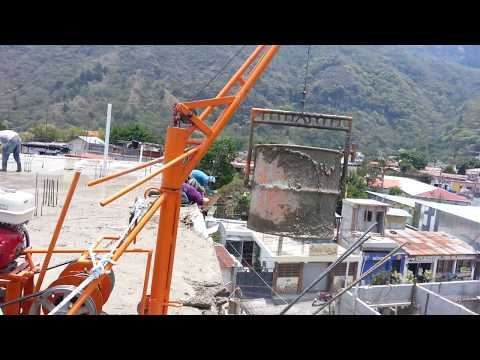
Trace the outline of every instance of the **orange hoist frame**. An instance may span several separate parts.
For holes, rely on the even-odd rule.
[[[155,211],[162,207],[158,228],[157,242],[155,251],[153,273],[151,283],[151,293],[148,297],[148,315],[167,314],[169,306],[178,306],[178,303],[169,301],[170,286],[175,250],[181,195],[181,185],[200,161],[231,118],[247,95],[279,50],[279,45],[262,45],[257,47],[218,94],[215,98],[179,103],[174,106],[174,119],[166,134],[164,161],[162,167],[143,178],[131,184],[100,202],[100,206],[105,206],[162,173],[161,195],[156,206],[151,206]],[[83,293],[67,314],[74,314],[86,299],[93,292],[97,282],[96,280],[84,289]],[[118,177],[128,172],[123,171],[89,182],[90,187]],[[221,106],[225,108],[211,126],[206,121],[214,109]],[[144,227],[146,215],[142,220],[131,232],[136,234]],[[135,171],[153,165],[151,162],[135,167]],[[126,247],[116,252],[116,260],[125,251]],[[134,240],[130,235],[125,241],[127,247]],[[194,132],[202,134],[202,138],[191,138]],[[203,109],[200,115],[196,115],[199,109]],[[185,123],[187,127],[180,127]],[[187,148],[193,144],[194,148]],[[108,263],[107,270],[111,268]]]

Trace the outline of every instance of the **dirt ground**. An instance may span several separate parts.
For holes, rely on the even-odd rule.
[[[136,191],[125,196],[103,208],[98,204],[99,200],[115,192],[124,186],[136,180],[136,175],[117,179],[90,189],[86,184],[93,176],[82,175],[58,241],[58,247],[65,248],[73,247],[78,248],[88,247],[99,235],[106,234],[116,235],[121,233],[128,224],[129,208],[133,203],[136,196],[142,196],[144,188],[159,185],[160,179],[148,182],[145,186]],[[221,281],[221,273],[211,240],[206,239],[181,224],[179,228],[170,297],[171,300],[181,300],[193,295],[193,289],[188,281]],[[114,268],[115,278],[115,287],[103,310],[106,314],[136,314],[143,287],[146,261],[146,254],[125,254]],[[60,178],[58,207],[42,207],[42,215],[38,214],[27,225],[30,235],[32,247],[44,248],[48,246],[74,171],[64,171]],[[0,186],[35,193],[36,172],[13,173],[15,172],[0,173]],[[147,226],[137,239],[136,247],[155,249],[158,214]],[[182,308],[170,308],[170,314],[201,314],[199,309],[184,307]],[[57,278],[63,267],[48,271],[42,289]],[[50,265],[75,258],[73,255],[53,255]],[[43,179],[38,178],[41,202]],[[35,262],[42,262],[42,256],[35,255]]]

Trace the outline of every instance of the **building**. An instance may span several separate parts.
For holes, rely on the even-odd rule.
[[[390,207],[401,209],[407,212],[411,217],[406,218],[406,224],[413,225],[413,221],[415,213],[415,206],[416,202],[414,198],[399,196],[391,195],[369,191],[367,191],[368,197],[370,199],[379,201],[389,205]]]
[[[401,209],[389,208],[389,205],[375,200],[355,199],[344,199],[342,210],[342,222],[340,226],[339,243],[346,248],[350,246],[376,221],[378,226],[372,231],[369,239],[362,246],[362,265],[358,274],[363,273],[373,266],[379,260],[400,244],[406,243],[401,253],[396,255],[368,278],[364,282],[370,283],[376,275],[382,272],[390,273],[396,271],[405,277],[409,269],[419,281],[425,280],[425,271],[431,271],[433,277],[437,276],[442,280],[454,278],[474,278],[477,251],[466,242],[454,236],[439,232],[419,231],[407,228],[406,221],[412,215]]]
[[[389,206],[386,204],[375,200],[367,199],[344,199],[342,203],[342,219],[340,224],[339,237],[338,243],[346,248],[352,245],[358,234],[360,234],[367,230],[375,221],[378,225],[373,229],[372,233],[384,234],[384,228],[387,211]]]
[[[417,228],[421,230],[436,231],[444,232],[455,236],[465,241],[477,250],[480,250],[480,207],[468,206],[462,206],[422,201],[416,201],[415,216],[414,222]]]
[[[419,173],[425,176],[433,186],[452,192],[457,193],[462,191],[470,193],[474,196],[480,196],[480,181],[479,177],[480,171],[479,169],[474,169],[466,170],[466,175],[456,174],[451,174],[442,172],[441,168],[427,167],[423,170],[420,170]]]
[[[272,291],[263,291],[267,288],[258,281],[259,275],[276,294],[298,294],[306,288],[333,262],[345,252],[345,248],[334,242],[317,243],[313,241],[301,240],[262,233],[248,229],[246,221],[219,219],[219,225],[220,241],[231,254],[245,267],[245,271],[237,273],[237,284],[246,295],[244,289],[248,290],[247,286],[258,286],[257,293],[265,297],[272,296]],[[344,286],[345,280],[352,282],[356,277],[360,255],[350,255],[345,262],[336,267],[330,274],[313,288],[311,292],[327,291]],[[257,274],[250,270],[256,269]]]
[[[105,144],[103,140],[97,137],[87,136],[77,136],[75,139],[71,140],[68,144],[70,148],[72,153],[81,153],[91,151],[103,151],[104,146]]]
[[[443,203],[447,203],[459,205],[471,205],[471,200],[465,197],[445,190],[441,188],[437,187],[436,189],[422,193],[416,195],[415,198],[423,200],[438,202]]]

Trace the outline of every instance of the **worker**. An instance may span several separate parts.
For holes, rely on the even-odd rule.
[[[190,174],[188,180],[187,178],[187,183],[192,186],[199,192],[203,195],[207,194],[206,193],[206,191],[204,187],[191,175]]]
[[[216,178],[214,176],[210,176],[208,175],[204,172],[200,170],[196,169],[191,172],[191,176],[203,187],[208,195],[211,195],[214,191],[210,190],[210,185],[215,183],[216,182]]]
[[[183,183],[182,186],[182,197],[184,200],[185,196],[185,194],[188,199],[189,203],[195,203],[199,206],[203,206],[209,202],[208,198],[203,197],[203,195],[192,186],[187,183]]]
[[[4,130],[0,132],[0,141],[2,145],[2,167],[1,171],[6,172],[7,170],[7,164],[11,153],[13,153],[14,158],[17,164],[17,172],[21,172],[22,168],[20,159],[21,145],[21,139],[18,133],[11,130]]]

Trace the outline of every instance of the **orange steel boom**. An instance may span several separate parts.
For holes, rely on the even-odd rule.
[[[169,306],[173,306],[177,303],[169,301],[170,286],[175,250],[181,195],[181,186],[227,124],[242,102],[279,50],[279,45],[262,45],[257,47],[218,94],[215,98],[181,103],[177,103],[174,108],[174,121],[167,130],[165,143],[164,166],[148,176],[126,187],[115,194],[99,202],[104,206],[124,195],[156,176],[162,173],[161,200],[157,202],[156,211],[161,205],[161,209],[151,284],[151,294],[147,301],[148,314],[167,314]],[[85,300],[90,291],[95,286],[93,282],[82,294],[67,314],[75,313]],[[205,121],[214,109],[221,106],[225,108],[211,126]],[[89,187],[117,177],[126,173],[125,171],[90,182]],[[202,134],[202,139],[191,138],[194,132]],[[116,254],[117,259],[127,246]],[[197,145],[193,148],[187,150],[187,145]],[[197,115],[196,110],[204,109],[201,114]],[[133,238],[129,236],[127,242]]]

